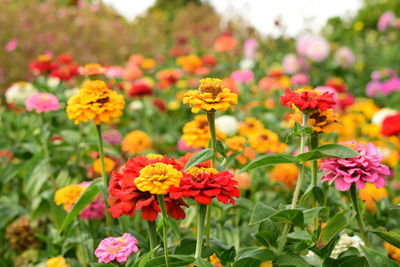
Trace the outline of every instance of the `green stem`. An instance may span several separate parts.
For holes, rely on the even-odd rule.
[[[311,183],[312,187],[316,186],[317,184],[317,180],[318,164],[317,160],[312,160],[311,163]],[[318,133],[315,133],[310,135],[310,145],[309,147],[311,151],[317,148],[318,148],[319,141],[318,140]],[[317,229],[318,225],[318,216],[316,216],[316,218],[314,220],[314,229]],[[313,199],[313,207],[314,209],[317,205],[316,199],[314,197]]]
[[[157,195],[158,200],[162,215],[163,221],[163,237],[164,249],[164,253],[166,265],[166,267],[167,267],[171,266],[169,264],[168,249],[167,232],[167,221],[166,223],[167,217],[167,213],[164,199],[164,195]]]
[[[153,221],[147,220],[148,226],[149,239],[150,247],[150,251],[151,251],[155,248],[157,240],[157,235],[155,221]],[[151,258],[154,258],[154,251],[151,255]]]
[[[367,247],[370,247],[370,245],[367,231],[366,230],[365,226],[359,206],[358,201],[357,190],[355,184],[356,183],[352,183],[350,190],[350,195],[354,212],[356,213],[356,221],[357,223],[364,242]]]
[[[291,209],[294,209],[296,206],[303,180],[304,176],[304,164],[302,164],[300,168],[298,178],[293,196],[291,205]],[[278,249],[278,256],[279,254],[280,256],[283,251],[284,246],[286,242],[288,231],[289,233],[290,223],[286,222],[281,237],[279,240]],[[307,137],[306,134],[301,134],[300,150],[299,153],[300,154],[304,153],[304,150]],[[303,126],[307,126],[308,125],[308,121],[309,115],[305,113],[303,113]]]
[[[102,133],[101,128],[101,124],[97,124],[96,127],[98,135],[98,144],[100,157],[101,163],[102,175],[103,185],[107,191],[108,185],[108,181],[106,172],[104,159],[103,144]],[[107,211],[108,208],[107,197],[108,196],[104,195],[104,199],[106,210],[106,216],[107,236],[110,236],[110,232],[109,228],[111,224],[111,219],[110,215]]]
[[[211,140],[211,144],[212,148],[215,153],[215,155],[211,160],[211,168],[215,168],[216,158],[217,148],[216,150],[217,140],[216,136],[215,117],[215,112],[213,111],[211,112],[207,112],[207,118],[210,131]],[[207,247],[210,243],[211,231],[211,218],[212,206],[212,202],[208,205],[207,210],[207,215],[205,232],[206,238],[206,243]]]
[[[201,258],[203,242],[204,225],[206,216],[207,209],[207,205],[197,203],[197,222],[196,227],[197,235],[195,256],[196,260],[197,258]]]
[[[80,239],[81,244],[78,244],[82,247],[84,255],[84,260],[83,265],[84,267],[88,266],[89,259],[87,250],[85,245],[84,244],[84,239],[82,233],[81,224],[79,219],[77,219],[78,230],[78,234]]]
[[[53,189],[56,190],[58,188],[54,177],[53,174],[51,163],[50,156],[47,144],[47,140],[45,138],[46,133],[45,132],[45,125],[43,117],[43,114],[40,114],[41,124],[41,140],[44,153],[50,177]]]

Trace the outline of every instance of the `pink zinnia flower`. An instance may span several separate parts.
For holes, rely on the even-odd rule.
[[[52,94],[46,93],[36,93],[32,95],[25,101],[26,110],[30,111],[34,110],[38,113],[47,112],[57,110],[59,109],[59,102],[56,96]]]
[[[389,26],[395,22],[396,18],[393,12],[391,11],[386,11],[388,12],[384,12],[379,19],[377,27],[379,31],[383,31],[387,29]]]
[[[247,58],[254,59],[255,57],[256,51],[258,47],[258,42],[257,40],[253,38],[250,38],[246,40],[244,44],[244,56]]]
[[[298,73],[298,74],[293,75],[290,80],[291,83],[295,85],[303,85],[308,83],[308,77],[307,75],[302,73]]]
[[[4,48],[6,52],[11,52],[15,50],[17,48],[18,44],[18,40],[15,38],[12,39],[6,44]]]
[[[188,146],[186,143],[186,141],[182,139],[179,139],[177,146],[179,150],[184,151],[196,151],[200,150],[200,148],[196,148],[192,146]]]
[[[245,83],[250,81],[253,80],[254,76],[253,72],[250,70],[236,70],[231,74],[231,78],[236,82],[240,82]]]
[[[105,206],[104,199],[102,195],[98,195],[95,200],[91,203],[84,209],[80,212],[79,216],[84,220],[92,220],[97,219],[102,220],[105,216]]]
[[[116,78],[122,78],[124,74],[124,68],[123,68],[119,66],[111,66],[107,68],[105,72],[106,77],[111,78],[109,79]]]
[[[105,132],[104,131],[102,135],[103,139],[111,145],[117,145],[121,143],[122,138],[121,133],[117,130],[115,129],[111,129],[111,130]]]
[[[324,60],[329,55],[330,49],[329,43],[327,41],[324,37],[316,35],[312,35],[306,34],[308,35],[304,35],[299,38],[296,44],[296,49],[299,55],[305,56],[317,62],[320,62]]]
[[[384,186],[388,183],[384,178],[390,174],[389,168],[385,165],[381,163],[383,156],[372,143],[362,144],[355,141],[349,141],[341,144],[351,147],[361,155],[357,157],[347,158],[331,158],[323,159],[320,169],[324,171],[324,175],[321,177],[322,182],[327,181],[331,184],[336,180],[335,185],[338,190],[345,191],[349,189],[354,182],[357,188],[361,189],[365,187],[365,183],[368,182],[374,183],[377,188]]]
[[[120,263],[126,262],[131,253],[134,252],[136,253],[138,250],[137,241],[132,235],[128,233],[124,233],[123,237],[110,237],[102,240],[99,245],[95,251],[95,254],[98,259],[98,263],[108,263],[111,261],[115,260]]]

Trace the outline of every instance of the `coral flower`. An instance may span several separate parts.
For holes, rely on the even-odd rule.
[[[189,122],[184,125],[182,138],[186,143],[187,146],[191,146],[195,148],[203,147],[207,147],[209,140],[211,136],[206,115],[199,115],[195,116],[195,120]],[[216,127],[216,134],[218,139],[226,139],[226,134],[220,131]]]
[[[65,258],[60,256],[61,257],[54,257],[47,260],[46,267],[69,267],[70,265],[66,263],[66,259]]]
[[[35,93],[28,97],[25,102],[26,109],[29,111],[35,110],[38,113],[53,111],[58,110],[59,108],[59,102],[56,96],[52,94],[46,93]]]
[[[289,163],[287,164],[277,164],[274,168],[270,173],[270,179],[276,182],[279,182],[286,185],[289,189],[293,189],[297,181],[298,175],[298,167],[294,164]]]
[[[193,198],[196,202],[207,205],[211,203],[213,197],[224,204],[230,202],[235,206],[235,201],[233,197],[239,198],[240,194],[240,190],[237,187],[238,181],[233,179],[233,174],[227,171],[218,172],[216,169],[210,168],[205,168],[191,167],[181,180],[179,187],[170,188],[170,197],[173,199],[178,199],[182,197],[187,198]]]
[[[226,34],[219,37],[215,40],[214,47],[215,51],[220,52],[225,52],[232,51],[235,49],[236,45],[236,41],[231,35],[227,34]]]
[[[192,107],[192,112],[197,114],[200,110],[204,110],[208,112],[213,112],[219,110],[225,111],[226,110],[233,105],[236,105],[238,100],[238,94],[232,93],[230,89],[224,88],[222,84],[222,80],[213,78],[207,78],[200,81],[200,85],[198,90],[190,90],[184,94],[183,104],[189,103]]]
[[[122,114],[122,110],[125,103],[122,95],[117,94],[116,92],[107,88],[105,82],[98,80],[85,82],[77,95],[72,96],[68,101],[67,108],[66,107],[69,119],[74,120],[75,125],[82,121],[86,122],[92,118],[96,124],[105,123],[109,123],[114,119],[119,118]]]
[[[99,64],[95,63],[91,63],[87,64],[78,68],[78,71],[80,75],[90,76],[95,75],[100,75],[105,74],[107,69]]]
[[[376,147],[371,143],[364,144],[353,141],[349,141],[341,144],[348,146],[357,151],[361,155],[357,157],[347,158],[331,158],[323,159],[320,169],[324,171],[324,174],[321,179],[323,182],[328,180],[330,185],[336,180],[335,185],[338,190],[345,191],[349,189],[354,182],[357,188],[361,189],[365,187],[366,181],[374,184],[377,189],[387,184],[385,177],[390,175],[389,168],[385,165],[381,164],[383,157]]]
[[[145,133],[139,130],[136,130],[129,132],[124,138],[121,144],[122,147],[122,151],[134,154],[151,149],[152,143],[150,137]]]
[[[113,172],[110,180],[109,191],[109,197],[108,201],[110,205],[110,212],[115,219],[123,215],[133,216],[136,210],[142,210],[142,215],[143,219],[153,221],[156,219],[160,210],[156,195],[152,194],[149,192],[143,192],[139,190],[135,182],[135,181],[141,174],[141,170],[147,166],[150,166],[158,163],[162,163],[166,165],[172,165],[176,171],[182,171],[182,165],[178,163],[173,159],[169,159],[165,156],[161,159],[158,158],[150,159],[144,156],[137,156],[128,160],[121,173]],[[181,219],[185,217],[185,213],[181,206],[188,206],[180,199],[173,200],[169,197],[169,193],[164,196],[168,214],[175,219]],[[142,179],[146,175],[152,175],[148,173],[149,167],[142,174]],[[168,167],[171,172],[173,171]]]
[[[382,198],[388,198],[388,193],[385,187],[376,188],[373,184],[367,183],[364,188],[359,191],[359,197],[365,202],[367,209],[371,211],[371,213],[375,214],[376,210],[376,205],[375,201],[379,202]]]
[[[98,259],[98,263],[108,263],[111,261],[115,260],[120,263],[126,262],[128,258],[132,252],[136,253],[139,249],[137,245],[138,241],[129,233],[125,233],[120,237],[110,237],[105,239],[101,241],[94,253]]]
[[[285,95],[281,96],[281,103],[286,106],[290,108],[294,105],[298,108],[303,111],[307,111],[308,112],[318,108],[322,111],[332,108],[336,103],[333,97],[333,93],[326,92],[320,93],[322,92],[318,90],[306,89],[296,89],[292,92],[289,88],[285,90]]]
[[[56,191],[55,196],[55,201],[57,205],[59,205],[63,204],[64,210],[65,210],[69,211],[79,198],[83,192],[86,188],[85,186],[78,184],[74,184],[62,188]]]
[[[399,113],[392,115],[387,116],[383,121],[382,124],[382,134],[386,136],[399,135],[400,133],[400,111]]]
[[[260,153],[269,153],[273,152],[280,153],[284,152],[286,149],[286,144],[282,143],[279,142],[279,136],[275,133],[267,129],[264,129],[259,132],[253,135],[249,136],[249,142],[250,146]]]
[[[318,132],[331,133],[335,130],[341,127],[336,118],[337,116],[335,112],[331,109],[327,109],[329,110],[323,111],[317,110],[312,112],[309,117],[308,126],[311,126],[315,132]],[[294,114],[290,115],[290,119],[289,126],[292,127],[296,121],[300,123],[302,119],[302,115],[299,111]]]

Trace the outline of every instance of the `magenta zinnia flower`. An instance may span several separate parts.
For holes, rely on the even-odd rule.
[[[46,93],[36,93],[29,96],[29,97],[25,102],[26,109],[29,111],[35,110],[38,113],[47,112],[57,110],[59,109],[59,102],[56,96],[52,94]]]
[[[120,263],[126,262],[131,253],[134,252],[136,253],[138,250],[137,241],[132,235],[128,233],[124,233],[123,237],[110,237],[105,239],[101,241],[99,245],[95,251],[95,255],[98,259],[99,264],[103,262],[106,263],[115,260]]]
[[[345,191],[349,189],[354,182],[357,188],[361,189],[365,187],[365,183],[368,182],[374,183],[377,188],[384,186],[387,184],[385,177],[390,174],[389,168],[385,165],[381,163],[383,156],[372,143],[362,144],[355,141],[349,141],[341,144],[352,148],[358,152],[361,156],[349,158],[331,158],[323,159],[320,169],[324,171],[324,175],[321,177],[322,182],[327,181],[331,184],[336,180],[335,185],[338,190]]]
[[[99,194],[92,203],[91,203],[82,210],[79,215],[83,220],[92,220],[97,219],[102,220],[105,216],[105,212],[106,212],[104,200],[103,195]]]

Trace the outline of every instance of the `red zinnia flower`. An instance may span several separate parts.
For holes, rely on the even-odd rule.
[[[399,135],[400,133],[400,111],[399,113],[392,115],[388,116],[383,120],[382,127],[382,134],[386,136]]]
[[[140,170],[144,168],[145,166],[159,162],[172,165],[178,170],[182,170],[182,165],[178,163],[173,159],[169,159],[165,156],[160,159],[155,159],[151,160],[144,156],[138,156],[129,159],[122,171],[122,173],[113,172],[109,185],[109,197],[108,201],[110,205],[109,211],[115,219],[123,215],[133,216],[136,210],[142,210],[142,215],[143,219],[153,221],[157,218],[160,208],[159,204],[157,200],[157,196],[149,193],[140,191],[135,184],[134,181],[140,174]],[[175,219],[181,219],[185,218],[185,213],[181,206],[187,206],[187,204],[180,198],[171,199],[168,193],[164,196],[168,214]]]
[[[211,203],[213,197],[215,197],[224,204],[231,203],[235,206],[235,201],[233,197],[239,198],[240,194],[240,191],[237,187],[238,181],[233,179],[234,175],[227,171],[218,172],[218,171],[212,168],[201,168],[193,167],[186,172],[181,180],[179,188],[171,187],[170,190],[170,197],[173,199],[180,199],[181,197],[192,198],[197,202],[206,205]]]
[[[153,94],[153,90],[151,87],[151,86],[144,82],[135,82],[131,87],[128,92],[128,96],[131,97],[142,97],[146,96],[151,95]]]
[[[347,85],[345,84],[343,79],[337,77],[333,77],[328,80],[327,79],[326,86],[330,87],[334,89],[339,93],[344,92],[347,90]]]
[[[322,93],[318,90],[304,89],[296,89],[292,92],[289,88],[285,90],[285,95],[281,96],[280,100],[282,104],[291,108],[294,104],[301,110],[306,110],[310,111],[318,108],[322,111],[326,111],[328,109],[332,108],[336,103],[333,97],[333,93],[327,92],[327,91]]]
[[[162,99],[156,98],[152,100],[153,105],[157,107],[161,112],[165,112],[167,109],[166,105]]]
[[[57,68],[57,64],[56,63],[52,61],[52,56],[48,54],[44,54],[39,56],[29,64],[29,67],[30,71],[36,75],[41,75],[46,74],[56,68]]]

